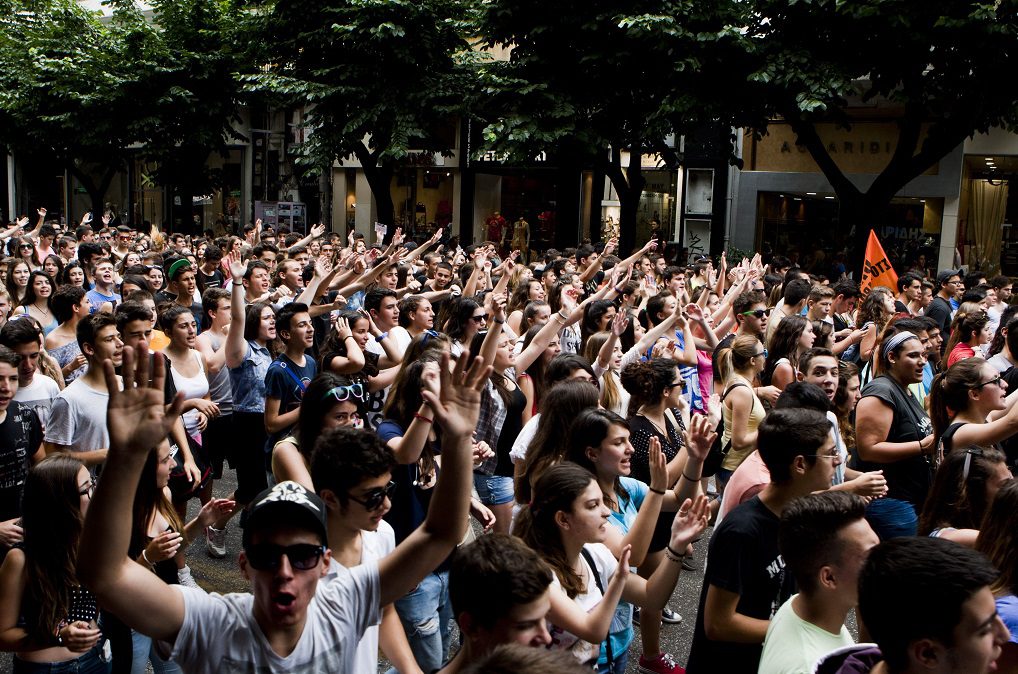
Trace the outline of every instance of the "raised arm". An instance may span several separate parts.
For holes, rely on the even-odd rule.
[[[552,623],[587,641],[595,644],[605,640],[608,635],[612,619],[627,583],[631,562],[628,548],[622,554],[616,569],[601,601],[588,612],[583,610],[574,600],[570,599],[560,587],[553,587],[551,593],[551,605],[548,616]]]
[[[380,605],[384,606],[404,596],[443,561],[461,540],[468,522],[472,474],[472,449],[471,437],[478,421],[482,387],[491,371],[481,358],[475,358],[470,368],[465,368],[470,354],[462,353],[451,373],[448,355],[443,355],[440,369],[441,383],[440,397],[427,389],[421,393],[431,409],[434,421],[442,428],[442,466],[425,521],[386,557],[379,564],[381,594]]]
[[[291,246],[283,249],[288,250],[292,248],[298,248],[305,247],[315,239],[320,237],[326,232],[326,226],[321,223],[312,226],[309,234],[296,242]]]
[[[245,319],[244,290],[242,281],[237,280],[243,278],[247,268],[242,259],[239,251],[232,251],[229,256],[229,264],[232,277],[231,286],[231,321],[228,331],[226,343],[223,347],[226,366],[232,368],[240,366],[247,354],[248,346],[244,338],[245,326]]]
[[[162,358],[135,357],[132,347],[125,347],[122,366],[124,391],[120,391],[112,362],[108,360],[103,365],[109,397],[107,423],[110,440],[109,459],[105,467],[103,477],[90,503],[79,550],[77,572],[82,583],[94,592],[100,605],[114,613],[131,628],[160,640],[173,642],[183,622],[184,606],[182,594],[164,583],[154,574],[140,566],[128,556],[132,525],[132,505],[140,476],[148,454],[167,436],[174,421],[180,415],[181,397],[179,393],[167,410],[164,404],[164,362]],[[153,376],[149,379],[149,362],[154,362]]]

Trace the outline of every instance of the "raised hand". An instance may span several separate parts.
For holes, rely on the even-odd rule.
[[[243,260],[239,250],[232,251],[227,257],[229,269],[232,278],[236,281],[243,278],[247,270],[247,265]]]
[[[466,366],[470,353],[464,352],[460,356],[451,372],[449,366],[449,354],[443,354],[440,369],[441,390],[439,396],[427,389],[422,390],[422,396],[434,415],[434,420],[447,434],[469,437],[476,428],[479,415],[481,392],[492,369],[483,362],[483,358],[476,356],[468,370]]]
[[[702,461],[706,459],[712,445],[717,437],[717,434],[712,426],[709,417],[699,414],[691,416],[689,428],[685,432],[685,444],[689,455]]]
[[[311,236],[314,238],[319,238],[324,234],[326,230],[326,226],[321,223],[311,226]]]
[[[37,214],[38,214],[40,218],[45,218],[48,212],[46,208],[45,207],[41,207],[37,209]]]
[[[338,317],[336,321],[336,327],[337,333],[341,340],[341,341],[345,342],[346,338],[352,336],[352,332],[349,326],[349,322],[346,318]]]
[[[668,487],[668,476],[666,459],[661,447],[660,439],[656,435],[650,437],[648,445],[649,464],[650,472],[650,488],[658,492],[664,492]]]
[[[709,514],[708,502],[705,495],[698,495],[695,500],[686,499],[680,507],[672,523],[669,547],[676,551],[684,550],[687,545],[696,540],[702,535],[708,524]]]
[[[617,311],[612,323],[611,328],[612,333],[619,338],[628,326],[630,318],[628,311]]]
[[[613,253],[618,244],[618,240],[617,237],[611,237],[606,244],[602,254],[602,257],[610,255]]]
[[[142,454],[146,454],[167,437],[181,411],[183,398],[179,391],[167,409],[164,403],[165,364],[162,357],[150,358],[146,352],[136,357],[133,347],[125,346],[123,350],[123,390],[121,390],[112,361],[108,359],[102,364],[109,397],[107,412],[107,424],[111,450]],[[149,378],[150,361],[155,363]]]
[[[441,240],[444,229],[440,227],[432,236],[430,240],[432,243],[436,243]]]
[[[704,314],[702,309],[698,304],[690,303],[685,306],[684,312],[689,319],[698,322],[702,322],[704,319]]]

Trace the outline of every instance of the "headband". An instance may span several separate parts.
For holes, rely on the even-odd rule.
[[[884,343],[882,349],[882,355],[886,358],[889,352],[893,350],[905,342],[911,339],[919,339],[916,335],[908,331],[904,331],[895,334]]]
[[[167,277],[171,280],[173,280],[176,273],[178,271],[182,268],[186,267],[190,268],[191,264],[187,258],[178,260],[171,265],[167,271]]]

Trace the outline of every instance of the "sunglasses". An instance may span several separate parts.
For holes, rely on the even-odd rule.
[[[478,323],[482,323],[486,321],[488,318],[488,314],[483,314],[485,315],[477,316],[471,316],[470,319],[471,320]]]
[[[679,380],[681,381],[674,382],[669,385],[668,388],[673,388],[678,387],[685,391],[686,387],[686,383],[685,380]]]
[[[22,244],[18,246],[21,249],[32,249],[35,247],[31,244]]]
[[[758,319],[762,319],[769,315],[771,310],[769,309],[763,310],[757,309],[759,310],[752,310],[741,312],[740,316],[741,315],[746,316],[753,316]]]
[[[765,349],[760,352],[753,355],[753,357],[757,357],[762,356],[766,359],[768,357],[768,353],[767,349]]]
[[[252,568],[264,571],[276,571],[281,564],[281,558],[285,554],[293,568],[299,570],[308,570],[316,567],[325,551],[325,547],[321,545],[307,544],[298,544],[286,546],[265,543],[250,546],[246,551],[246,557]]]
[[[369,512],[378,510],[383,504],[385,499],[391,497],[397,485],[394,481],[390,481],[384,488],[377,488],[370,491],[365,494],[363,499],[356,498],[351,495],[349,499],[361,505]]]
[[[340,402],[345,401],[352,396],[363,401],[364,393],[364,388],[362,383],[355,383],[355,384],[338,386],[331,389],[323,396],[323,400],[333,397]]]

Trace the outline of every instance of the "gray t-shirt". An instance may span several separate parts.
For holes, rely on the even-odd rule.
[[[73,451],[93,451],[109,447],[109,437],[106,424],[106,416],[109,399],[108,393],[96,390],[87,385],[84,380],[79,378],[67,386],[53,401],[45,431],[45,441],[69,447]]]
[[[350,569],[329,582],[319,582],[314,599],[309,604],[304,629],[293,651],[284,658],[273,651],[252,613],[254,596],[248,593],[208,594],[199,589],[175,586],[184,596],[185,614],[173,648],[172,658],[188,674],[264,674],[270,672],[309,674],[316,672],[353,672],[358,642],[370,625],[377,625],[381,619],[379,574],[377,562],[369,562]]]
[[[26,386],[20,386],[14,397],[15,400],[34,410],[45,428],[53,401],[60,394],[60,389],[57,383],[51,378],[37,371],[33,377],[32,385]]]

